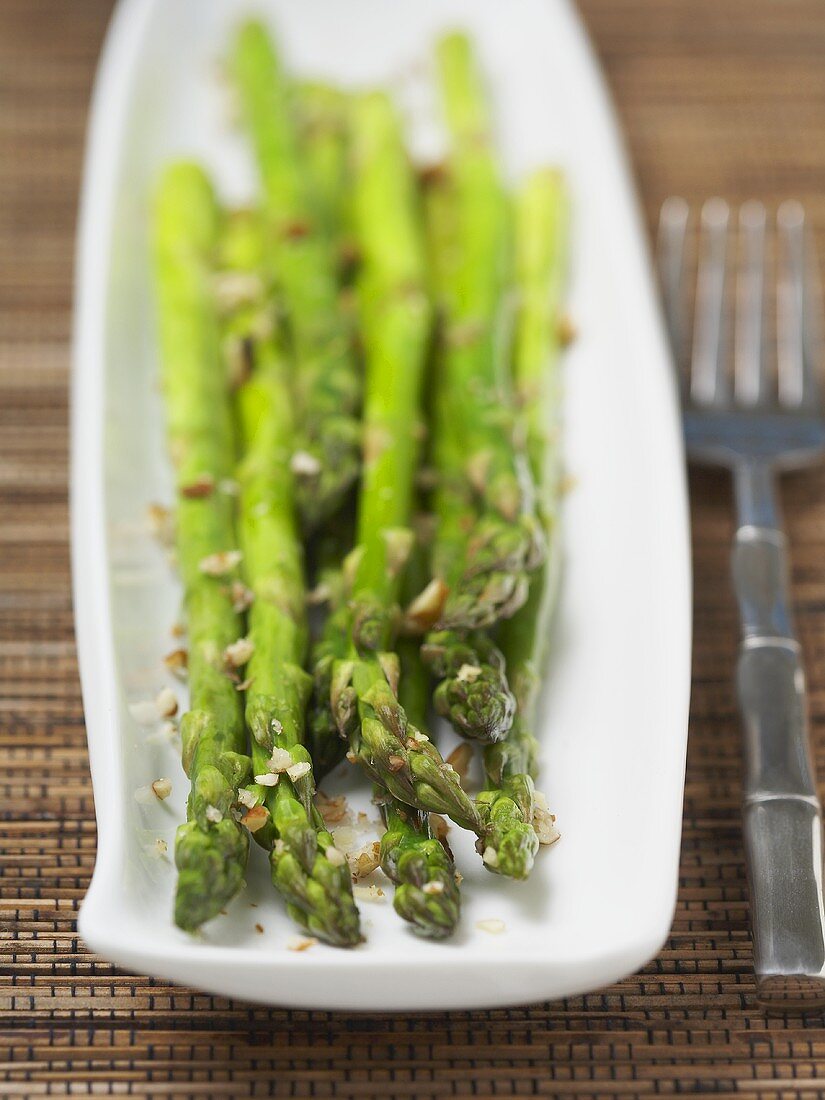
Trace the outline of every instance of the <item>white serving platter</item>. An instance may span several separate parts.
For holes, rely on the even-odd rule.
[[[81,211],[75,328],[72,475],[74,589],[79,652],[99,834],[97,864],[78,924],[90,948],[123,967],[228,995],[279,1005],[360,1010],[471,1008],[555,998],[601,987],[641,967],[657,952],[669,930],[676,894],[690,671],[690,565],[685,482],[676,397],[646,249],[623,149],[598,68],[569,0],[300,0],[120,0],[108,34],[94,96]],[[298,954],[286,947],[294,931],[267,879],[266,861],[253,851],[247,890],[195,940],[175,929],[170,915],[175,868],[155,850],[159,838],[172,850],[175,827],[183,817],[186,783],[174,748],[136,720],[133,707],[168,683],[160,664],[179,610],[179,586],[144,520],[148,502],[170,500],[160,401],[148,235],[150,193],[160,167],[172,155],[202,156],[229,200],[248,196],[254,177],[244,142],[234,133],[219,64],[230,27],[253,9],[270,19],[295,70],[356,84],[392,80],[407,88],[439,30],[460,24],[473,34],[490,81],[502,158],[513,182],[538,162],[557,162],[569,176],[574,208],[570,311],[580,335],[565,358],[566,464],[575,482],[564,510],[565,573],[541,722],[542,786],[557,816],[563,839],[541,854],[529,883],[511,884],[484,871],[467,837],[450,834],[464,880],[462,929],[448,944],[419,941],[397,919],[388,900],[362,906],[368,942],[349,952],[319,945]],[[162,775],[173,779],[172,798],[144,806],[134,791]],[[496,936],[477,924],[491,919],[505,924]]]

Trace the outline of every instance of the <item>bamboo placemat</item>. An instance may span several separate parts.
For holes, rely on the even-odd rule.
[[[825,1018],[768,1019],[754,1006],[738,807],[739,735],[730,680],[737,628],[726,575],[731,523],[727,485],[710,477],[692,478],[696,593],[694,689],[679,907],[668,947],[644,972],[599,993],[557,1004],[488,1012],[357,1016],[265,1010],[123,974],[89,954],[75,933],[76,911],[92,870],[95,831],[73,642],[67,542],[67,377],[73,231],[85,112],[93,68],[110,5],[109,0],[1,0],[0,19],[0,744],[2,959],[0,966],[0,1096],[87,1095],[154,1097],[411,1097],[492,1096],[622,1097],[677,1093],[768,1098],[825,1096]],[[803,199],[820,233],[825,229],[825,12],[818,0],[584,0],[583,7],[611,82],[633,154],[650,225],[663,198],[673,191],[697,201],[715,191],[735,201],[757,194],[772,203],[790,195]],[[825,779],[825,509],[821,473],[790,480],[785,496],[793,548],[795,599],[809,676],[819,775]]]

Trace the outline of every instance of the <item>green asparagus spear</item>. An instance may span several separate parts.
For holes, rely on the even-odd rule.
[[[346,863],[322,825],[313,805],[314,782],[310,755],[303,742],[311,679],[302,667],[308,640],[302,546],[297,523],[291,465],[293,426],[287,367],[273,329],[271,294],[241,308],[229,322],[229,340],[244,340],[250,369],[235,398],[243,455],[238,468],[240,530],[245,579],[251,592],[247,640],[229,656],[246,669],[246,722],[252,736],[252,759],[256,783],[245,792],[246,823],[269,852],[273,882],[286,899],[290,914],[301,926],[329,943],[346,947],[360,942],[359,922]],[[259,218],[240,212],[230,220],[225,237],[225,257],[230,269],[253,276],[261,272],[263,261]]]
[[[305,526],[313,528],[340,508],[357,478],[359,469],[360,426],[357,417],[360,395],[360,379],[351,345],[349,321],[339,299],[337,263],[333,244],[324,229],[323,218],[316,216],[308,169],[302,160],[291,87],[285,78],[271,40],[261,24],[254,22],[242,26],[235,40],[231,66],[240,94],[244,115],[254,145],[263,185],[267,238],[288,318],[294,359],[299,431],[292,463],[299,506]]]
[[[426,735],[410,726],[397,697],[398,658],[391,650],[397,622],[400,577],[413,540],[409,525],[419,438],[418,411],[422,378],[430,331],[430,310],[425,288],[425,268],[413,182],[395,113],[386,97],[376,93],[359,98],[353,109],[354,176],[353,215],[362,261],[358,290],[367,368],[365,411],[365,454],[357,524],[357,545],[351,560],[353,579],[347,610],[348,657],[334,661],[330,700],[339,727],[349,738],[352,751],[373,778],[408,805],[449,814],[459,823],[475,829],[479,826],[479,813]]]
[[[328,238],[337,245],[347,222],[348,95],[336,87],[316,82],[309,82],[297,86],[297,106],[300,146],[310,182],[312,198],[317,215]]]
[[[234,819],[239,787],[249,776],[249,764],[240,696],[225,671],[223,654],[243,632],[228,589],[237,563],[232,498],[223,492],[220,484],[234,472],[234,442],[228,386],[220,352],[219,324],[210,277],[219,235],[219,215],[212,187],[203,171],[195,164],[175,163],[166,170],[159,185],[155,214],[155,243],[163,385],[166,402],[169,447],[175,470],[177,498],[177,551],[184,592],[189,635],[190,709],[182,721],[183,764],[191,783],[186,823],[177,830],[175,858],[179,873],[175,903],[175,922],[190,932],[217,914],[243,886],[248,850],[248,834]]]
[[[442,358],[434,453],[441,484],[436,496],[439,529],[433,567],[448,589],[438,626],[443,629],[483,628],[511,615],[527,598],[527,574],[542,560],[543,542],[529,469],[517,436],[518,417],[505,353],[510,310],[507,293],[511,234],[507,200],[495,165],[484,93],[468,39],[459,33],[442,38],[437,51],[441,90],[452,147],[441,180],[432,190],[431,213],[441,219],[431,232],[445,231],[449,237],[439,245],[449,253],[434,264],[442,310]]]
[[[381,787],[376,787],[375,799],[381,810],[386,829],[381,841],[381,868],[395,884],[394,907],[400,916],[411,923],[416,933],[429,938],[445,938],[455,930],[460,914],[460,898],[452,855],[446,842],[432,835],[429,815],[400,802]],[[398,644],[400,664],[399,699],[409,720],[420,730],[425,729],[430,684],[428,673],[420,658],[417,642],[411,638],[402,638]],[[415,572],[417,582],[423,583],[427,563],[417,546],[407,580],[409,587]]]
[[[517,701],[517,716],[506,740],[486,748],[484,756],[487,784],[479,799],[488,809],[492,828],[488,842],[502,860],[503,849],[508,846],[507,861],[517,862],[520,852],[526,876],[539,843],[532,824],[537,816],[540,835],[547,843],[557,835],[543,806],[536,807],[532,776],[536,773],[536,743],[533,733],[540,668],[548,639],[559,570],[557,516],[560,493],[559,419],[560,415],[558,364],[561,296],[566,258],[567,202],[563,183],[558,173],[546,168],[530,176],[517,200],[517,282],[520,300],[516,332],[515,379],[526,412],[528,449],[533,474],[539,487],[541,512],[551,550],[542,568],[532,575],[527,603],[501,627],[499,638]]]

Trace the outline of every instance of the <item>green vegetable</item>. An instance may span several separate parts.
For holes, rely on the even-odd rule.
[[[154,237],[163,384],[165,397],[169,448],[175,470],[177,501],[177,553],[184,589],[189,638],[188,660],[191,708],[182,721],[183,764],[191,783],[186,823],[178,829],[174,854],[179,873],[175,902],[175,922],[190,932],[217,914],[243,886],[248,850],[248,834],[234,819],[239,787],[250,777],[241,699],[225,670],[224,653],[242,634],[242,623],[234,608],[229,586],[236,574],[237,556],[232,499],[221,487],[234,470],[234,438],[226,374],[220,352],[219,320],[214,302],[212,272],[219,235],[219,215],[211,184],[202,169],[192,163],[174,163],[163,173],[156,197]]]

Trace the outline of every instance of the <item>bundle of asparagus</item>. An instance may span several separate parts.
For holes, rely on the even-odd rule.
[[[437,45],[438,73],[451,148],[446,163],[418,178],[408,159],[400,118],[384,92],[350,94],[319,84],[295,84],[287,77],[265,28],[250,22],[232,43],[231,69],[260,172],[260,208],[222,213],[202,168],[173,164],[160,182],[156,214],[157,284],[169,442],[178,485],[177,542],[188,624],[191,709],[182,722],[183,763],[191,782],[187,821],[178,831],[176,922],[190,932],[217,914],[243,884],[250,833],[269,854],[273,883],[299,927],[332,945],[353,946],[362,939],[348,864],[318,810],[315,783],[345,757],[367,771],[384,824],[379,868],[395,886],[395,910],[420,935],[441,939],[455,930],[460,914],[459,878],[442,829],[432,830],[430,814],[443,814],[473,834],[487,869],[516,879],[528,876],[539,844],[556,836],[546,805],[534,789],[536,693],[558,573],[558,337],[567,203],[559,176],[548,168],[530,176],[512,206],[498,175],[481,79],[466,37],[450,34]],[[429,700],[461,735],[484,744],[485,787],[474,800],[428,733]],[[424,460],[433,473],[434,534],[429,542],[413,534],[417,476]],[[326,616],[311,647],[307,602],[325,602]],[[426,418],[422,398],[426,371],[433,371]]]

